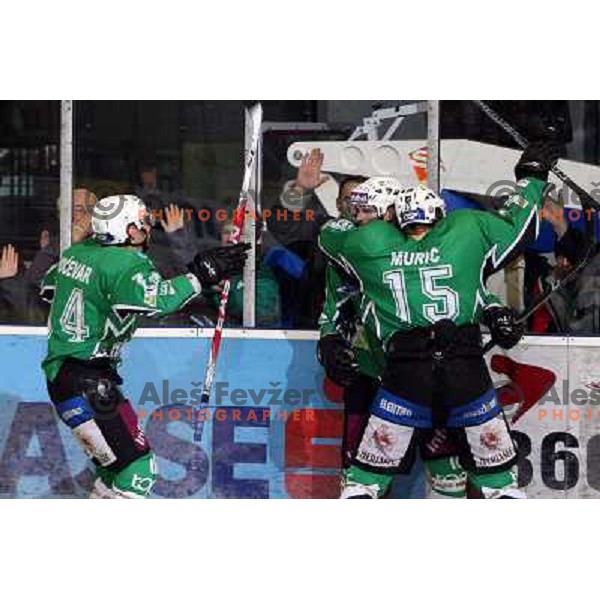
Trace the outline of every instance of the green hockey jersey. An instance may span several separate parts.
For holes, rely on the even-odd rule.
[[[482,308],[489,303],[489,295],[485,287],[485,275],[499,268],[527,238],[529,233],[537,235],[538,211],[541,207],[544,182],[532,179],[520,181],[520,191],[509,198],[502,210],[497,213],[473,210],[457,210],[438,222],[422,240],[411,239],[390,223],[378,220],[357,228],[347,221],[329,221],[319,235],[319,245],[326,255],[359,281],[361,289],[361,313],[367,326],[373,328],[379,338],[385,343],[395,331],[430,326],[441,319],[451,319],[458,325],[479,323]]]
[[[352,345],[361,373],[376,379],[381,375],[384,365],[384,355],[382,347],[373,330],[366,327],[360,318],[361,295],[359,289],[331,265],[326,268],[326,281],[325,300],[319,320],[320,332],[321,337],[334,333],[339,333]],[[348,319],[351,323],[345,323]]]
[[[63,253],[58,263],[49,270],[42,284],[42,295],[52,302],[48,324],[48,352],[42,366],[49,381],[55,378],[63,362],[68,358],[87,360],[95,358],[108,358],[118,364],[122,345],[131,338],[136,328],[139,316],[163,316],[177,311],[186,303],[201,292],[201,287],[196,277],[190,274],[178,276],[169,280],[163,279],[145,254],[116,246],[103,246],[91,239],[71,246]]]
[[[339,270],[330,265],[326,269],[326,293],[322,312],[319,319],[320,337],[334,333],[340,334],[352,345],[361,373],[373,378],[381,377],[385,363],[385,356],[381,341],[377,337],[372,327],[367,327],[361,320],[360,310],[361,304],[361,297],[358,288],[353,286],[348,277],[343,276]],[[485,305],[490,306],[494,305],[503,306],[502,302],[495,294],[487,293]],[[348,319],[352,320],[350,324],[345,323]]]

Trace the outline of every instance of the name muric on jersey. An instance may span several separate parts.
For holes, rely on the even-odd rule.
[[[436,247],[424,252],[398,251],[392,252],[391,261],[391,266],[401,267],[404,266],[421,266],[438,263],[440,259],[439,249]]]
[[[64,257],[59,260],[58,271],[60,274],[86,284],[89,284],[89,279],[93,269],[89,266],[79,262],[72,258]]]

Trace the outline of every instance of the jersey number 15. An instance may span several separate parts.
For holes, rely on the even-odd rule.
[[[424,317],[432,323],[445,319],[455,319],[459,313],[459,297],[456,291],[446,285],[440,284],[441,280],[452,278],[453,272],[452,265],[440,265],[435,267],[426,267],[419,269],[420,274],[421,290],[426,297],[430,298],[433,302],[423,304],[422,308]],[[383,275],[384,282],[389,286],[394,298],[396,307],[396,313],[400,320],[411,323],[411,316],[403,270],[386,271]]]

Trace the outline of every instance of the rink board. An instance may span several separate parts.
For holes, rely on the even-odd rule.
[[[194,443],[190,417],[201,386],[210,342],[205,331],[193,330],[142,331],[125,351],[122,372],[125,390],[139,414],[158,459],[160,474],[154,495],[159,498],[332,498],[338,493],[339,451],[342,417],[340,404],[326,399],[322,389],[323,373],[315,358],[315,334],[304,332],[227,332],[222,348],[214,390],[201,444]],[[518,361],[551,369],[557,377],[556,388],[514,425],[519,445],[519,478],[532,498],[600,498],[600,346],[598,338],[530,338],[510,355]],[[65,427],[56,418],[47,397],[44,379],[39,365],[45,351],[46,341],[43,329],[24,330],[0,335],[0,497],[84,497],[91,481],[91,467]],[[412,496],[423,494],[422,482],[413,486]]]

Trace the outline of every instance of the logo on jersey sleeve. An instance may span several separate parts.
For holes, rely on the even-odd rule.
[[[515,205],[522,209],[526,209],[529,203],[525,197],[519,193],[513,193],[508,199],[502,208],[502,210],[507,210],[510,206]]]
[[[159,292],[159,286],[161,279],[160,275],[156,272],[152,272],[146,278],[142,273],[138,273],[133,277],[133,281],[142,287],[144,291],[144,305],[155,308],[157,305],[157,300]]]
[[[332,220],[326,223],[323,229],[330,229],[336,231],[345,231],[350,230],[355,228],[355,225],[350,221],[346,219],[339,219],[335,220]]]

